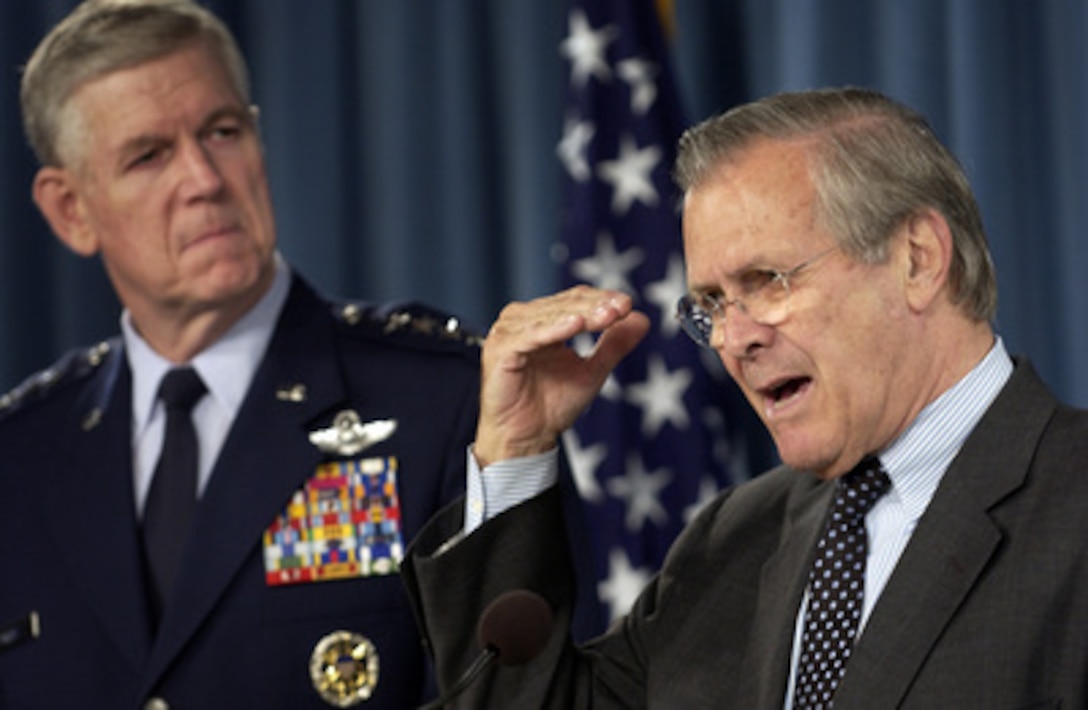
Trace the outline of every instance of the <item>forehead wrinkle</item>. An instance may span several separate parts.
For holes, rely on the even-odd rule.
[[[766,141],[758,142],[709,171],[703,180],[688,193],[699,196],[702,222],[715,230],[710,237],[700,236],[701,244],[706,245],[717,239],[726,239],[743,244],[739,247],[726,246],[714,252],[719,258],[708,266],[709,276],[688,282],[692,293],[721,291],[720,285],[735,281],[743,273],[754,270],[789,268],[799,241],[806,235],[814,235],[818,227],[818,196],[810,173],[806,141]],[[742,262],[723,265],[721,256],[737,256],[737,249],[743,249]],[[712,222],[715,217],[729,220],[729,226],[723,230]],[[717,208],[724,202],[732,203],[730,207]]]
[[[211,110],[202,118],[195,128],[195,133],[200,134],[208,130],[219,121],[225,118],[232,118],[244,123],[250,123],[249,114],[244,108],[231,104],[226,104]],[[172,130],[163,131],[152,129],[121,140],[119,152],[131,152],[131,149],[160,144],[171,141]]]
[[[737,272],[758,265],[762,266],[773,265],[782,267],[783,251],[789,252],[801,237],[815,233],[818,227],[818,195],[810,172],[806,142],[789,141],[774,143],[764,143],[750,150],[739,163],[733,179],[736,197],[740,205],[739,213],[743,220],[739,228],[750,243],[756,246],[750,259]],[[756,169],[760,162],[771,169]]]
[[[73,137],[82,140],[84,154],[97,146],[87,144],[93,139],[105,153],[109,162],[114,165],[136,151],[170,142],[176,135],[178,126],[186,121],[185,93],[193,85],[203,86],[209,79],[202,70],[202,62],[199,56],[184,67],[184,72],[176,72],[176,62],[167,68],[166,64],[179,55],[200,52],[199,45],[168,54],[144,64],[118,69],[88,80],[76,89],[65,104],[79,119],[72,123],[79,128]],[[246,105],[227,81],[227,96],[221,96],[221,104],[200,118],[196,131],[202,131],[223,116],[232,115],[246,122],[248,113]],[[129,133],[124,119],[131,114],[138,119],[133,123],[136,133]]]

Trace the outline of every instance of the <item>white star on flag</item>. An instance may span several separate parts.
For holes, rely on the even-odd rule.
[[[634,247],[621,252],[617,250],[612,236],[606,232],[601,232],[596,243],[596,252],[593,256],[578,260],[572,264],[571,271],[581,281],[591,283],[598,288],[634,293],[634,289],[629,279],[630,272],[644,260],[642,248]]]
[[[565,122],[564,134],[558,146],[557,152],[564,166],[572,178],[580,182],[585,182],[591,178],[591,171],[585,154],[586,148],[593,137],[595,128],[591,122],[581,121],[569,116]]]
[[[609,553],[609,571],[606,580],[598,585],[600,598],[609,606],[611,619],[617,618],[627,611],[633,603],[642,589],[650,581],[651,573],[645,569],[632,567],[627,556],[622,548],[613,548]]]
[[[613,186],[612,211],[619,216],[628,212],[632,203],[636,201],[650,207],[657,205],[659,200],[657,191],[650,177],[651,173],[661,161],[662,153],[658,146],[651,144],[639,150],[631,136],[624,136],[620,143],[619,155],[615,160],[601,161],[598,167],[598,173],[602,179]]]
[[[656,76],[659,70],[653,63],[642,59],[634,58],[618,62],[618,73],[621,79],[631,85],[631,109],[633,113],[641,115],[646,113],[652,105],[657,95]]]
[[[643,411],[641,434],[648,439],[655,437],[666,422],[670,422],[678,429],[686,429],[689,423],[689,415],[683,403],[683,397],[693,378],[692,373],[686,368],[679,368],[670,372],[660,354],[653,354],[649,356],[646,380],[640,383],[630,383],[627,387],[627,401],[641,407]]]
[[[651,303],[657,306],[660,312],[659,322],[661,333],[664,338],[670,338],[679,333],[680,328],[679,321],[675,318],[676,305],[680,298],[686,294],[686,280],[683,259],[676,253],[670,255],[664,279],[647,284],[645,288],[645,297]]]
[[[615,40],[618,34],[618,28],[608,24],[595,32],[589,24],[584,11],[576,9],[570,13],[568,24],[568,37],[560,44],[560,54],[572,63],[572,80],[575,86],[584,87],[589,77],[593,76],[603,81],[610,80],[611,70],[604,56],[609,44]]]
[[[669,516],[658,498],[659,493],[670,481],[672,476],[665,468],[647,473],[638,454],[632,454],[627,457],[627,469],[625,475],[612,478],[607,481],[606,488],[610,494],[625,501],[627,508],[625,523],[629,532],[638,532],[645,524],[647,520],[660,527],[668,522]]]
[[[607,457],[607,446],[602,442],[583,447],[576,431],[570,430],[563,433],[563,441],[566,453],[570,463],[573,476],[580,495],[585,500],[592,502],[600,502],[604,496],[596,477],[596,473],[599,466]]]

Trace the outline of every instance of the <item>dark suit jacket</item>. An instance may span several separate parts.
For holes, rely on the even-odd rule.
[[[815,544],[829,506],[832,485],[781,467],[723,494],[687,529],[627,619],[604,636],[577,650],[564,639],[570,584],[557,570],[565,569],[564,550],[548,543],[556,528],[556,495],[550,491],[497,518],[442,555],[432,553],[460,524],[455,507],[433,521],[413,545],[405,575],[434,651],[440,684],[448,687],[474,654],[468,628],[490,599],[506,589],[522,587],[542,593],[557,609],[556,631],[541,655],[525,666],[492,670],[459,706],[469,708],[707,708],[782,709],[795,622]],[[851,659],[835,701],[835,709],[1088,708],[1088,414],[1059,405],[1027,364],[1020,361],[1013,376],[952,463],[878,602]]]
[[[393,314],[365,306],[327,303],[296,277],[269,347],[225,443],[199,507],[180,577],[184,579],[153,640],[149,626],[133,493],[130,375],[119,340],[74,354],[55,369],[34,378],[5,401],[0,420],[0,625],[37,610],[41,619],[41,638],[0,651],[0,705],[10,710],[76,708],[115,710],[140,707],[148,697],[161,696],[175,709],[260,708],[329,708],[312,687],[309,665],[317,641],[338,629],[360,633],[375,645],[380,663],[377,689],[362,708],[400,710],[426,700],[427,663],[398,574],[270,587],[265,583],[262,534],[323,461],[338,459],[309,443],[309,432],[329,425],[340,410],[354,409],[363,421],[394,418],[399,425],[392,437],[355,457],[396,457],[402,530],[405,545],[434,511],[463,491],[465,449],[475,429],[479,351],[458,331],[446,331],[438,314],[413,306]]]

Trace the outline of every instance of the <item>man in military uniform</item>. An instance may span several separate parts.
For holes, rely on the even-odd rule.
[[[189,0],[88,0],[46,36],[25,67],[21,94],[26,130],[42,166],[33,183],[34,199],[60,241],[79,255],[99,256],[124,308],[119,337],[77,351],[0,399],[0,554],[5,570],[0,590],[0,706],[12,708],[307,708],[360,706],[402,710],[430,698],[428,664],[397,572],[406,543],[431,514],[462,491],[478,400],[478,344],[449,316],[425,308],[335,304],[321,297],[279,256],[256,114],[250,102],[246,68],[232,35],[216,17]],[[190,393],[178,416],[165,405],[164,380],[186,381]]]

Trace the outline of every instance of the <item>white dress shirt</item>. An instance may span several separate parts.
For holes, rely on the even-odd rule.
[[[189,364],[198,372],[209,392],[193,409],[192,416],[199,443],[198,480],[198,496],[204,491],[215,462],[270,340],[290,287],[290,269],[277,252],[275,259],[275,275],[272,285],[262,299],[217,341],[197,355]],[[154,351],[136,330],[129,313],[126,309],[121,316],[122,337],[132,376],[132,439],[134,486],[137,516],[140,520],[163,440],[166,413],[157,396],[161,379],[174,365]]]

